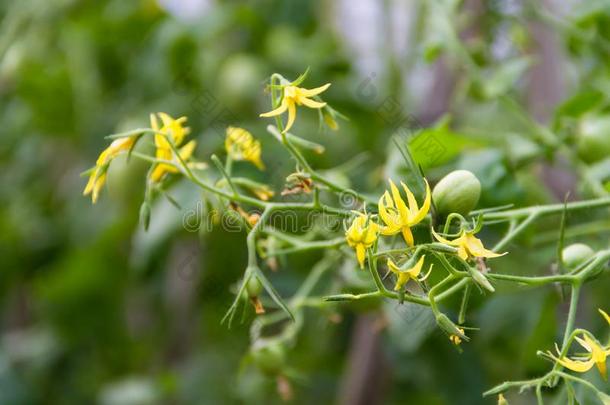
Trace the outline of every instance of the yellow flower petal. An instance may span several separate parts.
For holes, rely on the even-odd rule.
[[[467,233],[464,237],[464,242],[466,249],[470,252],[471,256],[476,257],[482,257],[491,258],[503,256],[503,254],[498,254],[487,249],[483,245],[481,241],[472,234]]]
[[[458,256],[466,261],[469,258],[479,257],[492,258],[505,255],[507,253],[499,254],[485,248],[480,240],[474,236],[474,234],[467,232],[463,230],[458,238],[450,241],[440,236],[432,229],[433,236],[440,242],[448,245],[458,247]]]
[[[296,106],[304,105],[304,106],[315,109],[319,109],[327,105],[325,102],[321,102],[310,99],[310,98],[319,94],[327,89],[331,84],[326,84],[314,89],[306,89],[291,85],[284,86],[283,89],[282,101],[279,107],[267,113],[260,114],[261,117],[272,117],[282,114],[286,111],[288,111],[288,117],[284,132],[286,132],[292,128],[296,118]]]
[[[414,246],[414,238],[411,229],[407,226],[406,226],[401,229],[403,237],[403,238],[408,246]]]
[[[354,219],[345,234],[346,240],[349,246],[355,248],[358,262],[361,268],[363,268],[366,255],[366,249],[370,247],[376,241],[379,230],[379,226],[374,222],[370,218],[367,214],[361,214]]]
[[[398,189],[395,185],[391,179],[389,180],[391,192],[395,207],[397,208],[400,216],[401,221],[404,225],[409,223],[409,212],[407,207],[405,203],[401,197]]]
[[[112,160],[122,152],[130,150],[133,146],[137,138],[133,136],[116,139],[101,153],[96,161],[96,166],[90,176],[82,195],[87,195],[92,194],[92,201],[94,204],[98,200],[99,194],[105,182],[108,166]]]
[[[400,183],[404,190],[406,194],[408,202],[409,208],[408,206],[410,220],[411,219],[413,219],[419,210],[417,202],[413,194],[406,184],[405,183],[401,181]]]
[[[596,365],[602,377],[605,379],[607,378],[606,361],[607,355],[603,347],[600,346],[596,341],[585,334],[584,336],[583,336],[587,346],[589,347],[591,355],[591,359]]]
[[[428,183],[426,179],[424,179],[426,184],[426,188],[424,202],[421,208],[412,216],[411,221],[411,225],[414,225],[420,222],[425,218],[428,213],[430,209],[431,203],[431,191]]]
[[[365,248],[363,244],[360,243],[356,245],[356,253],[357,259],[361,269],[364,268],[365,254]]]
[[[425,255],[423,255],[414,266],[409,269],[403,270],[398,267],[391,259],[388,259],[387,262],[388,267],[393,273],[397,275],[397,280],[394,289],[396,291],[400,290],[410,279],[416,280],[420,273],[423,266]]]
[[[90,194],[93,189],[93,187],[95,183],[96,178],[98,177],[98,173],[99,169],[96,167],[90,175],[88,181],[84,190],[83,193],[84,196]]]
[[[264,165],[261,159],[261,146],[259,141],[254,138],[250,132],[242,128],[232,127],[228,127],[226,131],[225,145],[225,149],[232,159],[249,161],[257,166],[259,169],[264,170]]]
[[[331,83],[328,83],[324,85],[313,89],[298,88],[300,92],[303,97],[310,97],[315,96],[323,92],[328,89],[331,85]]]
[[[418,261],[415,266],[408,270],[407,271],[407,272],[411,278],[415,279],[418,277],[421,272],[423,266],[425,255],[422,255]]]
[[[259,116],[262,117],[271,117],[275,116],[280,115],[286,111],[288,107],[288,101],[285,99],[283,99],[279,107],[269,112],[260,114]]]
[[[106,172],[104,172],[96,179],[93,187],[92,194],[92,201],[94,205],[97,201],[99,196],[99,193],[105,183],[106,179]]]
[[[165,173],[166,173],[167,165],[162,164],[158,164],[153,170],[150,176],[152,182],[159,182]]]
[[[397,278],[394,288],[395,291],[399,291],[409,280],[409,276],[408,275],[404,273],[400,273]]]
[[[387,261],[387,265],[390,270],[394,273],[396,274],[400,274],[401,272],[400,268],[391,260],[393,259],[388,258]]]
[[[299,101],[304,105],[310,108],[319,109],[319,108],[323,108],[328,103],[322,102],[318,102],[310,99],[306,97],[301,97]]]
[[[400,230],[400,226],[396,224],[396,221],[393,215],[388,212],[387,208],[393,208],[393,204],[389,195],[387,191],[379,198],[378,204],[378,212],[379,216],[386,225],[382,230],[382,234],[387,235],[392,235],[396,233]]]
[[[564,357],[556,360],[559,364],[568,369],[574,371],[582,373],[587,371],[591,369],[594,364],[593,360],[581,361],[572,360]]]
[[[294,123],[296,118],[296,107],[294,102],[290,101],[288,103],[288,120],[285,128],[283,132],[286,132],[290,130]]]
[[[192,140],[180,148],[179,153],[181,158],[186,161],[187,160],[191,157],[194,150],[196,146],[196,140]]]
[[[160,131],[159,130],[159,126],[157,118],[155,114],[152,113],[148,116],[150,117],[150,121],[151,129],[156,132]]]
[[[187,119],[186,117],[181,117],[177,119],[174,119],[166,113],[160,112],[158,114],[161,119],[163,126],[160,131],[166,134],[171,137],[175,145],[178,146],[182,143],[185,137],[191,130],[187,127],[183,127],[183,124],[186,123]]]
[[[600,309],[597,310],[600,312],[601,316],[602,315],[609,325],[610,325],[610,317],[604,310]]]
[[[458,257],[459,257],[464,260],[466,260],[470,257],[469,256],[467,249],[463,246],[459,246],[458,249],[458,253],[457,251]]]
[[[450,241],[444,238],[435,232],[433,228],[432,230],[431,230],[434,237],[436,239],[440,242],[447,245],[453,246],[457,246],[456,242],[455,244],[455,239],[454,241]]]
[[[578,342],[587,352],[591,353],[592,351],[592,349],[588,342],[576,336],[575,338]]]

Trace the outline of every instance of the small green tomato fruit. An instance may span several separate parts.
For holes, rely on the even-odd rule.
[[[272,342],[258,346],[253,347],[251,353],[254,364],[264,373],[271,376],[280,374],[285,364],[286,355],[284,345],[278,342]]]
[[[587,245],[581,243],[577,243],[568,246],[562,250],[562,254],[564,263],[567,268],[572,269],[576,268],[585,262],[595,254],[592,248]]]
[[[457,170],[448,174],[437,183],[433,190],[433,199],[436,207],[439,213],[445,215],[452,213],[458,213],[462,215],[467,215],[471,210],[475,208],[479,200],[481,192],[481,186],[480,182],[472,172],[465,170]]]
[[[259,296],[262,292],[263,288],[262,284],[256,276],[251,276],[246,285],[246,289],[248,297],[250,298],[254,298]]]
[[[593,163],[604,159],[610,157],[610,115],[586,119],[581,122],[577,142],[578,155],[587,163]]]

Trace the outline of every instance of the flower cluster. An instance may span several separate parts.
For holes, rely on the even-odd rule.
[[[261,170],[264,170],[264,165],[261,159],[261,143],[253,137],[251,133],[244,129],[233,127],[228,127],[226,131],[225,148],[228,155],[234,160],[239,161],[239,160],[248,161],[252,163]]]
[[[189,161],[196,146],[196,141],[192,140],[182,146],[185,137],[191,132],[188,127],[183,126],[188,118],[182,117],[175,119],[166,113],[161,112],[150,115],[150,129],[146,130],[153,134],[155,147],[155,160],[149,172],[150,183],[158,183],[169,173],[178,173],[181,162]],[[117,138],[101,153],[96,162],[96,166],[90,170],[90,177],[83,194],[87,195],[91,194],[93,203],[97,202],[101,190],[106,181],[107,171],[111,161],[123,152],[131,152],[143,133],[137,133]],[[160,120],[163,125],[158,125]]]
[[[215,181],[193,172],[206,166],[193,158],[196,140],[185,141],[190,132],[186,117],[175,118],[161,112],[150,115],[150,127],[111,136],[112,142],[99,156],[94,167],[87,171],[88,179],[84,192],[95,204],[106,181],[108,170],[113,160],[123,153],[150,162],[145,198],[139,215],[146,228],[150,215],[150,201],[154,192],[165,193],[167,180],[177,173],[202,189],[206,207],[221,204],[239,219],[241,228],[247,231],[248,262],[234,300],[225,317],[230,324],[241,301],[250,301],[256,314],[266,313],[259,295],[266,294],[287,315],[276,319],[298,319],[292,311],[302,311],[305,303],[317,306],[329,301],[346,301],[378,297],[428,306],[434,315],[437,324],[457,347],[469,338],[464,331],[474,329],[464,326],[469,295],[475,286],[494,292],[490,279],[537,286],[558,283],[571,287],[572,300],[562,349],[541,354],[554,361],[554,368],[543,377],[511,385],[507,383],[489,391],[488,394],[499,394],[499,403],[507,403],[500,393],[511,386],[554,386],[556,377],[580,381],[577,377],[565,374],[561,368],[583,373],[596,367],[605,379],[610,348],[585,329],[573,329],[579,289],[583,282],[594,278],[610,259],[610,249],[596,252],[584,244],[573,244],[560,251],[557,267],[562,271],[550,276],[530,276],[490,273],[485,259],[497,258],[507,253],[497,253],[538,217],[590,206],[610,206],[610,200],[592,200],[587,203],[529,207],[516,209],[488,208],[475,213],[482,187],[476,176],[467,170],[455,170],[436,183],[432,191],[427,179],[421,178],[423,195],[418,199],[406,183],[388,180],[388,187],[372,202],[377,210],[367,212],[368,197],[346,187],[321,171],[315,170],[306,158],[306,150],[321,154],[325,147],[288,132],[294,127],[298,107],[303,106],[316,110],[321,122],[334,130],[339,129],[335,118],[342,116],[319,97],[331,84],[309,89],[300,87],[306,73],[291,82],[276,73],[270,77],[271,111],[259,115],[274,118],[277,124],[267,126],[268,132],[277,139],[296,162],[294,172],[287,175],[281,196],[299,194],[308,201],[270,201],[275,194],[269,185],[231,174],[233,162],[247,162],[264,171],[261,143],[247,129],[229,126],[224,139],[225,163],[212,154],[211,159],[218,168],[219,176]],[[353,249],[359,268],[364,269],[367,262],[376,290],[357,294],[338,293],[322,297],[310,297],[300,289],[296,296],[300,298],[287,304],[271,284],[261,266],[261,258],[273,272],[279,268],[279,258],[289,253],[321,249],[332,249],[345,244]],[[352,219],[343,236],[326,240],[315,240],[317,233],[295,236],[269,225],[272,215],[296,210],[300,212],[326,213]],[[276,344],[252,352],[255,361],[265,373],[283,378],[283,353],[286,336],[293,336],[303,322],[295,322],[274,338]],[[488,249],[476,235],[485,224],[509,222],[508,230],[493,249]],[[463,294],[458,320],[455,324],[441,309],[441,301],[457,293]],[[363,209],[356,212],[327,203],[348,193],[364,204]],[[387,274],[393,277],[393,291],[387,288],[376,267],[380,259],[385,259]],[[140,139],[151,134],[154,155],[134,150]],[[322,277],[323,272],[313,270],[303,284],[310,290]],[[328,254],[320,262],[326,268],[343,256]],[[447,272],[444,278],[431,277],[434,259],[438,268]],[[574,340],[587,352],[567,355]],[[602,315],[610,325],[610,316],[600,309]],[[270,367],[269,357],[281,366]],[[413,292],[408,283],[420,287]],[[287,117],[285,125],[280,116],[285,113]],[[409,153],[400,150],[408,162]],[[413,166],[412,175],[420,173]]]
[[[365,250],[373,246],[380,235],[392,236],[400,233],[409,249],[416,245],[413,234],[412,228],[422,222],[429,213],[431,206],[431,193],[428,181],[424,178],[425,188],[425,193],[423,201],[420,207],[413,193],[404,182],[399,182],[406,196],[406,202],[399,189],[390,178],[389,183],[389,191],[386,189],[378,201],[378,212],[376,216],[380,221],[376,223],[373,216],[361,213],[354,219],[345,235],[348,245],[355,248],[358,262],[361,268],[364,268]],[[431,228],[432,234],[436,240],[443,244],[454,248],[458,257],[464,260],[480,258],[492,258],[502,256],[485,248],[481,240],[474,236],[475,230],[462,229],[458,237],[452,240],[445,239]],[[424,281],[430,273],[423,277],[419,278],[424,262],[423,254],[418,261],[415,255],[402,266],[398,266],[392,259],[388,259],[387,264],[390,271],[395,275],[397,279],[394,289],[399,292],[409,280]],[[481,278],[477,273],[475,281],[480,282]]]
[[[162,182],[170,174],[181,173],[181,167],[196,168],[206,168],[205,164],[193,161],[192,156],[197,144],[195,139],[183,144],[186,137],[190,132],[190,128],[184,125],[188,118],[182,117],[175,119],[163,111],[155,114],[150,114],[150,128],[142,130],[153,135],[155,150],[155,158],[148,177],[152,185]],[[96,162],[96,166],[88,171],[89,178],[83,194],[87,195],[91,194],[93,203],[97,202],[100,192],[106,181],[107,171],[112,160],[124,152],[131,152],[143,133],[136,133],[117,138],[100,154]],[[251,133],[242,128],[228,127],[226,132],[225,147],[228,156],[235,161],[249,161],[261,170],[265,169],[261,157],[261,143],[253,137]],[[266,201],[275,194],[267,185],[244,179],[242,180],[243,186],[249,190],[260,199]]]
[[[86,172],[90,176],[83,194],[87,195],[91,194],[93,203],[97,202],[100,192],[106,181],[108,167],[113,159],[124,152],[131,152],[142,135],[147,132],[154,136],[155,156],[148,178],[152,185],[160,183],[170,174],[179,173],[185,166],[191,168],[203,168],[205,165],[190,161],[196,146],[196,141],[192,140],[183,145],[185,138],[190,132],[190,128],[185,126],[186,116],[175,119],[166,113],[160,112],[155,114],[150,114],[150,127],[140,132],[134,131],[116,139],[99,155],[95,167]],[[329,87],[331,83],[312,89],[298,87],[308,74],[306,72],[293,82],[288,82],[282,78],[283,83],[272,87],[281,90],[281,97],[273,110],[259,115],[263,117],[277,117],[287,111],[288,120],[282,132],[287,132],[295,123],[297,106],[304,106],[314,109],[325,109],[320,118],[333,130],[338,128],[335,118],[339,113],[320,100],[319,95]],[[265,167],[261,155],[261,144],[250,132],[242,128],[230,126],[226,129],[225,148],[228,158],[233,161],[249,161],[262,171]],[[265,185],[246,180],[244,186],[264,202],[275,194]]]
[[[154,141],[156,148],[156,159],[163,160],[174,163],[160,163],[156,164],[150,174],[150,180],[154,183],[160,182],[167,173],[178,173],[179,170],[175,162],[179,159],[186,161],[190,158],[196,146],[196,141],[192,140],[180,148],[186,136],[190,133],[190,128],[182,126],[187,120],[186,116],[175,119],[165,113],[161,112],[156,115],[151,113],[150,118],[151,128],[154,132]],[[161,120],[163,125],[160,128],[157,117]],[[175,148],[180,147],[176,157]]]

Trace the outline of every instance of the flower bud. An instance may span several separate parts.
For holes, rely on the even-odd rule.
[[[145,201],[141,204],[140,211],[140,221],[144,228],[144,230],[148,230],[150,222],[150,217],[151,213],[150,204],[146,201]]]
[[[464,334],[463,329],[460,328],[454,323],[444,314],[440,314],[436,316],[436,321],[439,327],[446,333],[450,336],[454,336],[458,337],[463,340],[467,341],[470,339]]]
[[[254,364],[264,373],[268,375],[276,375],[280,374],[285,364],[285,358],[286,356],[283,344],[279,342],[273,342],[269,343],[265,343],[253,347],[251,353]]]
[[[604,116],[594,117],[581,121],[577,142],[577,148],[579,156],[587,163],[593,163],[610,156],[610,114]]]
[[[562,253],[563,261],[565,265],[568,269],[574,269],[582,264],[592,257],[595,253],[592,248],[585,244],[580,243],[576,243],[568,246],[563,249]]]
[[[503,395],[504,394],[499,394],[498,397],[498,405],[509,405],[508,401],[507,401]]]
[[[452,213],[457,213],[465,215],[475,208],[479,200],[481,192],[481,185],[478,179],[472,172],[465,170],[457,170],[450,173],[440,180],[433,190],[433,199],[438,212],[444,215]]]
[[[323,113],[323,118],[325,123],[331,130],[336,131],[339,129],[339,126],[333,115],[329,113],[325,110]]]
[[[469,272],[474,281],[482,287],[486,289],[491,292],[492,292],[496,291],[487,278],[482,272],[477,269],[470,267]]]

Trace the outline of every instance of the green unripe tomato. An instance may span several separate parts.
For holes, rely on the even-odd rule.
[[[252,298],[257,297],[262,293],[263,287],[262,283],[260,281],[257,276],[251,276],[246,285],[246,291],[249,298]]]
[[[266,75],[264,66],[258,59],[247,54],[234,54],[226,59],[223,65],[218,78],[219,91],[219,95],[223,102],[229,102],[237,107],[256,98],[260,91],[260,82],[264,80]]]
[[[264,373],[268,375],[278,375],[283,369],[285,364],[286,356],[284,345],[278,342],[270,342],[272,343],[267,343],[258,347],[253,347],[251,353],[254,364]]]
[[[601,160],[610,157],[610,115],[606,115],[583,120],[580,124],[579,132],[577,142],[577,148],[579,156],[587,163],[593,163]]]
[[[576,243],[568,246],[563,249],[562,254],[564,263],[568,269],[572,269],[576,268],[585,262],[592,257],[595,253],[592,248],[585,244],[580,243]]]
[[[436,208],[440,214],[446,215],[452,213],[457,213],[465,215],[475,208],[479,200],[481,192],[481,186],[480,182],[472,172],[465,170],[457,170],[450,173],[440,180],[433,190],[432,194]]]

